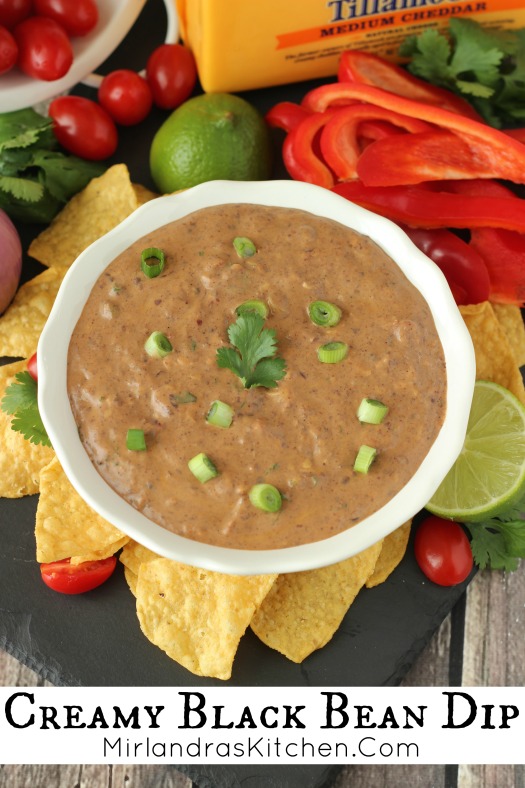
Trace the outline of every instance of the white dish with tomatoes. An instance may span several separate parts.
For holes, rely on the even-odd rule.
[[[38,105],[70,90],[76,83],[83,82],[92,87],[98,87],[102,78],[94,73],[124,39],[138,17],[147,0],[75,0],[73,4],[61,0],[0,0],[0,112],[8,112]],[[166,43],[176,42],[178,36],[178,27],[174,3],[165,0],[167,16]]]

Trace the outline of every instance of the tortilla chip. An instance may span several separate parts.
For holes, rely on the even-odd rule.
[[[83,250],[118,224],[135,210],[140,203],[130,179],[127,167],[122,163],[110,168],[101,176],[90,181],[86,188],[73,197],[45,230],[31,243],[28,253],[46,266],[69,267]]]
[[[366,587],[371,588],[384,582],[399,564],[404,556],[406,551],[410,534],[412,520],[409,520],[383,539],[382,548],[372,574],[366,581]]]
[[[126,566],[124,566],[124,575],[127,583],[132,593],[136,597],[137,595],[137,588],[138,578],[137,574],[133,572]]]
[[[476,360],[476,379],[492,381],[510,390],[521,402],[525,403],[525,389],[519,367],[504,330],[496,317],[495,311],[489,301],[478,304],[459,307],[461,313],[469,331],[474,345]]]
[[[157,198],[159,195],[145,187],[140,184],[133,184],[133,188],[137,199],[138,207],[153,199]]]
[[[127,544],[129,537],[123,536],[114,542],[108,544],[101,550],[97,550],[81,555],[77,555],[71,556],[70,564],[77,565],[89,561],[93,561],[102,560],[116,553]]]
[[[255,634],[267,645],[283,654],[293,662],[300,663],[314,651],[326,645],[337,630],[348,609],[372,572],[381,550],[381,541],[359,554],[339,563],[316,570],[280,575],[252,619],[251,627]]]
[[[17,498],[37,493],[39,489],[39,482],[41,470],[54,458],[54,452],[52,448],[40,445],[36,445],[25,439],[22,434],[11,429],[11,423],[12,417],[0,410],[0,497]],[[27,369],[26,361],[24,360],[0,366],[0,401],[3,397],[7,386],[14,382],[16,373],[21,372]]]
[[[137,576],[142,563],[160,558],[160,556],[135,541],[130,539],[122,551],[120,558],[121,563],[132,572]]]
[[[137,613],[142,631],[150,641],[166,652],[169,656],[194,674],[226,680],[230,678],[234,659],[239,642],[255,612],[274,583],[276,575],[242,577],[221,574],[191,567],[163,558],[140,564],[136,589],[137,601]]]
[[[41,471],[40,482],[40,497],[37,509],[35,531],[38,562],[51,562],[74,556],[77,563],[88,559],[94,552],[97,559],[111,556],[128,538],[124,534],[93,511],[76,492],[67,478],[57,458],[55,458]]]
[[[519,367],[525,366],[525,325],[520,308],[518,306],[510,304],[498,304],[494,303],[492,306],[496,316],[506,335]]]
[[[64,275],[65,271],[53,267],[43,272],[20,287],[11,305],[0,319],[0,356],[19,357],[28,358],[36,349],[39,337],[53,305]]]

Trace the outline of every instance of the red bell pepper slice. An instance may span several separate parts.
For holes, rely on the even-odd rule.
[[[525,145],[506,134],[485,124],[450,111],[414,100],[402,97],[375,87],[352,82],[332,83],[316,88],[308,93],[303,100],[302,105],[315,112],[321,112],[344,101],[357,100],[370,103],[441,127],[456,134],[469,149],[471,159],[475,158],[478,148],[484,161],[489,154],[493,164],[492,177],[502,177],[518,183],[525,183]],[[440,160],[446,163],[449,157],[454,155],[450,147],[441,149]],[[378,141],[375,145],[386,144],[389,140]]]
[[[449,230],[443,229],[433,229],[411,228],[403,226],[404,230],[416,246],[435,262],[445,276],[453,294],[457,304],[473,304],[480,303],[489,299],[490,289],[490,282],[488,270],[484,260],[477,250]]]
[[[490,300],[499,303],[506,303],[523,306],[525,301],[525,233],[492,227],[472,228],[470,244],[485,261],[490,279]],[[445,186],[467,198],[478,197],[507,200],[508,211],[515,208],[525,213],[525,202],[512,191],[500,183],[489,180],[473,180],[471,181],[455,181]]]
[[[280,128],[287,132],[291,131],[305,118],[312,113],[304,107],[293,102],[284,101],[275,105],[266,113],[265,118],[266,122],[272,127]]]
[[[494,227],[521,232],[525,232],[525,211],[521,200],[512,200],[506,197],[467,196],[450,192],[429,189],[422,185],[416,186],[369,187],[358,181],[338,183],[331,190],[362,206],[393,220],[414,227],[434,228],[441,227],[459,228]]]
[[[323,113],[313,113],[302,120],[285,138],[282,151],[283,161],[288,172],[293,179],[307,182],[330,188],[334,185],[335,179],[333,174],[316,150],[316,137],[318,133],[329,121],[338,110],[328,110]]]
[[[481,178],[497,178],[514,179],[516,172],[516,165],[512,158],[508,160],[501,154],[496,153],[492,144],[479,139],[474,141],[465,135],[459,135],[441,128],[435,128],[429,131],[404,135],[401,139],[386,138],[378,141],[364,151],[357,165],[357,173],[364,183],[371,186],[391,186],[407,184],[415,184],[431,180]],[[521,177],[525,180],[525,146],[523,146],[523,173]]]
[[[353,179],[357,177],[356,166],[362,152],[359,142],[359,129],[362,121],[376,120],[385,121],[406,131],[415,133],[425,131],[432,128],[428,123],[380,107],[367,104],[354,104],[338,110],[323,129],[320,142],[322,154],[326,162],[334,172],[338,179],[343,180]],[[391,139],[394,135],[384,135],[383,139]]]
[[[485,261],[488,270],[490,281],[490,298],[491,302],[513,304],[520,306],[525,306],[525,234],[498,228],[486,227],[472,229],[470,244],[480,255]]]
[[[381,88],[397,95],[436,106],[481,121],[481,117],[467,101],[445,89],[432,85],[412,75],[403,68],[388,61],[372,53],[359,50],[347,50],[341,55],[338,73],[338,82],[356,82]]]

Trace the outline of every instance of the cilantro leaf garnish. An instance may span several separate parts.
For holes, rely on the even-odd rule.
[[[275,388],[278,381],[284,377],[286,370],[286,364],[283,358],[275,357],[277,350],[277,340],[273,329],[264,328],[264,318],[256,312],[247,312],[239,316],[236,321],[228,327],[228,337],[234,348],[218,348],[216,360],[219,367],[229,369],[241,379],[245,388],[260,386],[268,388]]]
[[[15,375],[15,381],[8,386],[0,403],[0,409],[7,414],[13,416],[10,427],[23,435],[25,439],[36,445],[52,446],[41,418],[38,408],[37,395],[37,383],[26,370]]]

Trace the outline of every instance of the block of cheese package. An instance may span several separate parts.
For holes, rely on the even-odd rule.
[[[172,0],[176,3],[182,39],[192,50],[196,58],[201,85],[206,92],[234,92],[336,75],[340,55],[346,48],[362,49],[396,61],[399,47],[406,36],[419,34],[428,27],[443,28],[452,17],[471,18],[484,25],[506,29],[525,26],[525,3],[521,0],[489,0],[470,2],[463,0],[268,0],[253,2],[246,0]]]

